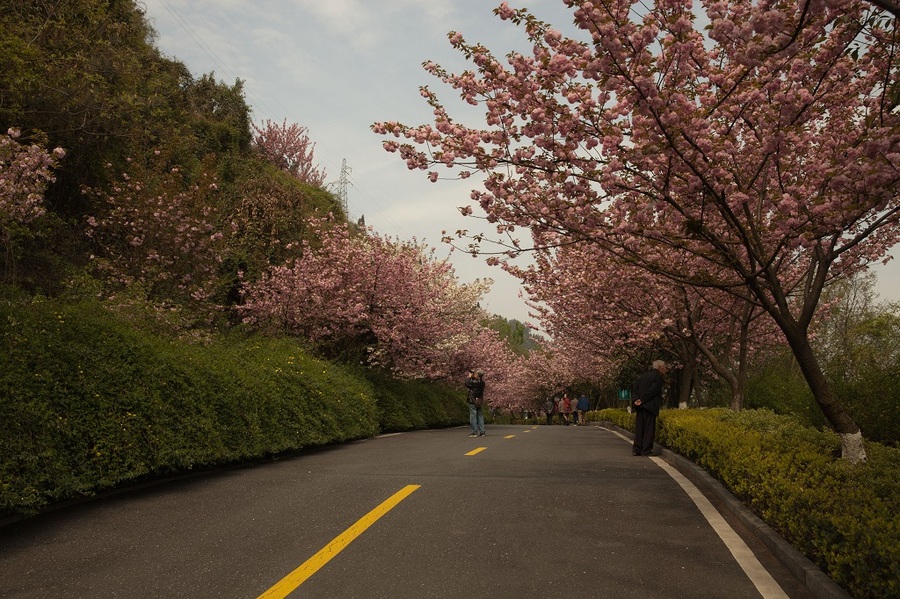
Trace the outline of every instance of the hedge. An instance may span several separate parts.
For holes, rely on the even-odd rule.
[[[815,563],[830,577],[855,597],[884,598],[900,596],[900,450],[875,443],[867,443],[868,462],[854,467],[840,457],[840,438],[835,433],[802,427],[792,418],[764,410],[747,410],[737,413],[723,409],[707,410],[664,410],[660,415],[657,442],[700,465],[790,543]],[[591,416],[634,431],[634,416],[622,410],[604,410]]]
[[[311,357],[295,341],[232,334],[219,337],[206,344],[181,342],[155,334],[89,300],[73,303],[46,301],[0,303],[0,338],[6,351],[0,355],[0,517],[31,515],[51,505],[152,478],[253,460],[310,447],[369,437],[383,430],[465,423],[466,410],[462,391],[434,386],[425,393],[420,383],[372,381],[356,371]]]

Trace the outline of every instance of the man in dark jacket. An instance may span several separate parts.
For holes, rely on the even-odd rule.
[[[469,370],[465,385],[467,390],[470,418],[471,432],[470,437],[485,436],[484,418],[482,410],[485,385],[484,378],[484,373],[481,369],[476,372]]]
[[[633,456],[646,456],[651,455],[654,443],[656,422],[663,400],[662,395],[664,384],[663,376],[667,369],[665,362],[658,360],[653,362],[652,368],[641,376],[638,383],[637,393],[638,397],[634,402],[636,410],[636,417],[635,434],[633,448]]]

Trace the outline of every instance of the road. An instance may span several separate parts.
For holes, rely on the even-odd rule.
[[[196,476],[62,509],[0,529],[0,598],[247,598],[262,597],[345,598],[645,598],[810,599],[805,590],[761,547],[748,540],[751,565],[741,564],[662,459],[632,457],[629,442],[617,433],[598,426],[496,426],[484,438],[468,438],[468,429],[458,428],[391,435],[313,451],[282,460]]]

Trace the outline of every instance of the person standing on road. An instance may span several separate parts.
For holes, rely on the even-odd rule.
[[[636,415],[635,434],[633,448],[633,456],[646,456],[651,455],[654,443],[656,422],[662,403],[662,395],[664,384],[663,376],[668,368],[663,360],[653,361],[652,368],[643,374],[639,380],[637,390],[638,398],[633,402],[636,409]]]
[[[467,398],[469,407],[471,431],[470,437],[484,436],[485,432],[483,410],[483,398],[485,386],[484,378],[484,373],[481,369],[476,372],[469,370],[465,385],[468,391]]]
[[[590,401],[586,395],[582,394],[579,398],[577,404],[577,410],[580,415],[580,422],[582,426],[586,424],[586,415],[590,408]]]
[[[544,404],[544,408],[546,415],[548,425],[553,425],[553,415],[555,403],[553,402],[552,398],[548,398]]]
[[[563,422],[567,427],[569,424],[570,415],[571,409],[571,401],[567,394],[568,393],[564,393],[562,400],[560,402],[560,410],[562,417]]]

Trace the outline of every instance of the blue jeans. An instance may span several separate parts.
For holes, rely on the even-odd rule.
[[[476,406],[473,404],[469,404],[470,423],[473,434],[481,434],[485,432],[484,423],[484,419],[482,411],[482,406]]]

